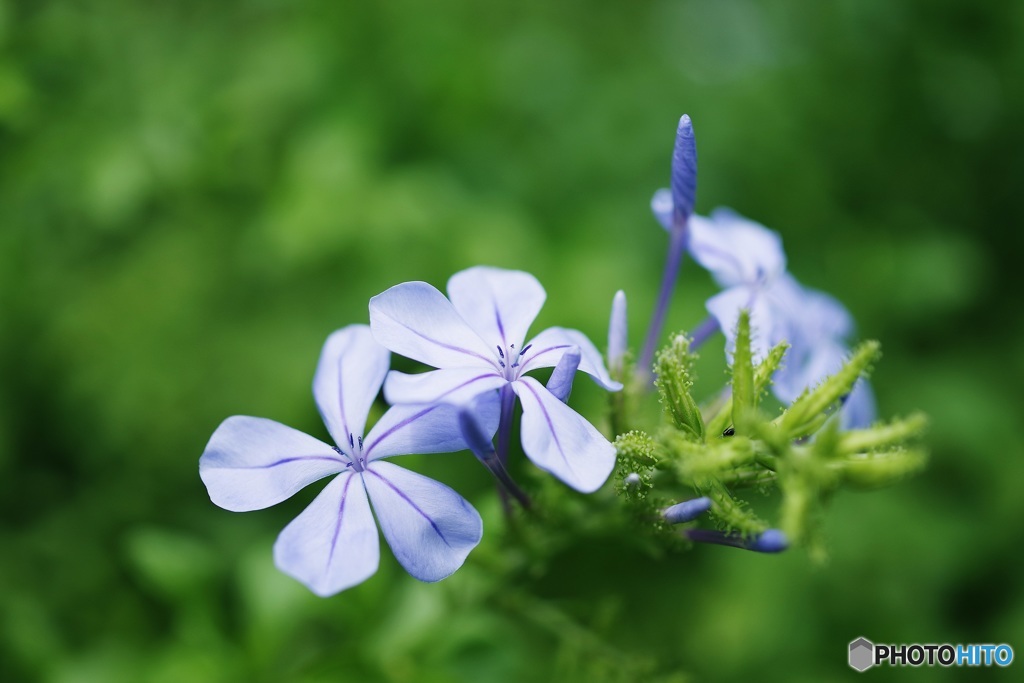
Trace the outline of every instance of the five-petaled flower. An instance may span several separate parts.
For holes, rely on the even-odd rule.
[[[522,404],[521,439],[524,452],[535,464],[581,492],[592,492],[603,484],[614,467],[615,448],[586,420],[526,372],[557,365],[566,353],[580,353],[578,368],[607,390],[620,390],[621,384],[611,379],[596,348],[580,331],[556,327],[546,329],[525,344],[526,333],[545,302],[546,292],[531,274],[488,267],[474,267],[451,276],[447,287],[450,300],[426,282],[408,282],[397,285],[370,300],[371,329],[377,341],[390,350],[439,369],[414,375],[391,371],[384,385],[385,399],[394,404],[444,402],[459,405],[483,394],[501,396],[503,427],[507,427],[516,395]]]
[[[274,546],[275,564],[319,595],[327,596],[362,582],[378,570],[379,538],[370,503],[385,537],[400,564],[417,580],[440,581],[458,569],[482,537],[482,521],[476,510],[450,487],[383,460],[400,454],[448,452],[466,449],[454,407],[444,405],[391,407],[363,438],[365,422],[389,367],[390,353],[376,343],[366,325],[351,325],[332,334],[324,345],[312,387],[320,412],[336,447],[281,424],[264,418],[237,416],[226,419],[213,434],[200,460],[200,473],[214,503],[231,511],[252,511],[279,503],[312,482],[331,475],[337,475],[296,519],[281,532]],[[494,400],[474,406],[482,425],[492,433],[497,425],[498,405]]]
[[[790,402],[840,368],[849,351],[844,341],[853,331],[852,318],[844,306],[830,295],[802,286],[786,269],[786,259],[780,236],[775,232],[728,209],[718,208],[707,218],[694,214],[690,219],[689,250],[695,260],[711,273],[723,290],[706,302],[707,309],[726,336],[728,351],[735,347],[736,324],[741,310],[748,309],[753,330],[752,349],[755,358],[763,358],[773,346],[783,341],[790,344],[784,367],[774,376],[773,391],[783,401]],[[841,420],[844,428],[867,426],[874,418],[873,399],[867,381],[860,380],[843,407]],[[651,204],[655,215],[667,230],[672,226],[671,195],[665,189],[657,194]]]

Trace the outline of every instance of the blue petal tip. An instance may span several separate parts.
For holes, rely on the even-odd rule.
[[[768,529],[749,545],[749,549],[759,552],[766,553],[777,553],[788,549],[789,545],[788,539],[782,531],[777,529]]]

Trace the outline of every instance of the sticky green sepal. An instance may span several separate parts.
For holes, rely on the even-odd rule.
[[[777,424],[793,439],[808,436],[824,423],[821,418],[825,411],[851,392],[858,379],[869,376],[874,363],[881,357],[880,344],[876,341],[866,341],[859,345],[840,370],[820,383],[817,387],[802,394],[777,420]]]
[[[703,442],[705,437],[705,424],[700,410],[691,393],[695,377],[693,370],[693,365],[697,355],[690,351],[690,340],[683,334],[675,334],[667,345],[658,352],[655,367],[656,377],[655,384],[659,390],[661,402],[667,414],[676,428],[697,442]]]
[[[753,377],[755,394],[759,395],[765,391],[771,382],[771,377],[780,366],[787,351],[790,347],[788,343],[781,342],[772,349],[761,363],[755,368]],[[720,437],[726,428],[732,423],[733,415],[733,404],[731,395],[707,422],[706,432],[709,438]]]

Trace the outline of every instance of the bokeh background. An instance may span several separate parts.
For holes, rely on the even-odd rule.
[[[64,683],[219,681],[440,681],[839,680],[857,675],[846,666],[846,643],[862,634],[876,642],[1004,642],[1024,648],[1024,448],[1020,434],[1024,333],[1019,313],[1024,137],[1024,3],[939,0],[806,2],[733,0],[610,2],[170,2],[1,1],[0,15],[0,680]],[[655,294],[667,239],[647,211],[650,195],[667,182],[675,122],[684,111],[694,118],[700,154],[699,212],[726,204],[782,232],[793,274],[847,302],[864,338],[881,338],[885,355],[873,379],[882,415],[928,412],[933,459],[927,473],[893,488],[837,496],[825,522],[831,559],[817,566],[801,551],[768,557],[717,547],[656,556],[634,542],[627,526],[544,535],[506,529],[488,477],[466,453],[407,463],[444,479],[473,501],[485,516],[486,536],[463,570],[438,585],[420,584],[403,573],[386,550],[376,577],[332,599],[319,600],[272,567],[270,544],[318,487],[272,510],[239,515],[212,506],[197,475],[197,460],[216,424],[233,413],[266,416],[323,436],[309,388],[320,345],[333,329],[366,319],[366,299],[400,281],[420,279],[442,286],[452,272],[479,263],[530,270],[550,294],[539,323],[578,326],[602,346],[612,293],[626,289],[634,344],[640,340]],[[678,286],[669,328],[696,326],[714,284],[690,262]],[[893,680],[1011,679],[1017,663],[1009,671],[875,670],[868,675]],[[709,345],[703,392],[724,380],[721,346]],[[596,411],[602,397],[580,382],[579,405]]]

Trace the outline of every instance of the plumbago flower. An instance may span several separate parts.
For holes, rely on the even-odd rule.
[[[390,353],[375,342],[367,325],[353,325],[333,333],[325,343],[313,381],[313,392],[322,417],[337,447],[271,420],[244,416],[229,417],[217,428],[200,459],[200,474],[214,503],[230,511],[252,511],[279,503],[317,479],[337,475],[301,514],[282,531],[273,547],[276,566],[324,597],[360,583],[375,573],[379,562],[379,538],[370,503],[386,539],[400,564],[415,578],[433,583],[456,571],[482,537],[482,520],[474,508],[448,486],[383,460],[400,454],[447,452],[466,449],[454,408],[445,405],[391,407],[363,438],[366,418],[389,368]],[[493,434],[497,424],[498,403],[494,400],[475,405],[481,424]]]
[[[714,325],[702,327],[694,333],[694,347],[699,346],[716,327],[725,333],[729,354],[735,346],[736,324],[741,310],[748,309],[752,328],[756,330],[751,349],[755,360],[763,359],[776,344],[785,340],[791,345],[785,368],[776,374],[773,389],[779,399],[790,403],[807,388],[813,386],[840,368],[849,351],[843,340],[853,331],[852,319],[843,305],[828,295],[802,286],[786,269],[786,259],[780,236],[775,232],[726,208],[715,209],[709,217],[686,213],[693,208],[692,198],[686,198],[682,210],[677,209],[679,194],[676,185],[695,186],[696,166],[678,163],[674,154],[672,170],[672,189],[660,189],[651,200],[652,213],[670,234],[679,229],[681,213],[687,216],[687,249],[695,260],[711,273],[724,291],[708,299],[706,306],[714,321]],[[842,421],[844,427],[867,426],[874,418],[873,398],[867,383],[861,380],[844,405]]]
[[[696,261],[709,271],[724,290],[707,301],[707,309],[725,335],[729,352],[735,347],[736,324],[741,310],[749,310],[752,329],[757,330],[751,344],[754,359],[763,359],[772,347],[784,340],[790,344],[784,367],[776,373],[772,387],[777,397],[784,402],[792,402],[804,391],[840,369],[850,350],[844,341],[854,331],[852,317],[839,301],[825,293],[805,287],[786,271],[786,261],[781,239],[777,233],[728,209],[714,210],[710,217],[692,216],[690,222],[690,251]],[[867,426],[874,418],[873,400],[868,382],[861,380],[843,406],[841,422],[847,428]]]
[[[385,398],[395,404],[444,402],[459,405],[482,395],[500,395],[499,454],[503,454],[517,396],[522,404],[521,439],[524,452],[532,462],[581,492],[592,492],[603,484],[614,467],[615,448],[584,418],[563,403],[575,367],[561,361],[567,356],[604,388],[615,392],[623,386],[610,378],[597,349],[580,331],[557,327],[545,329],[524,345],[526,334],[545,301],[546,292],[531,274],[488,267],[474,267],[451,276],[447,288],[450,300],[426,282],[406,282],[398,285],[369,300],[371,328],[377,341],[390,350],[439,369],[414,375],[391,371],[384,385]],[[536,369],[557,366],[550,389],[525,374]]]
[[[850,352],[843,340],[852,334],[854,327],[852,318],[846,309],[830,295],[804,287],[801,305],[803,314],[794,319],[790,338],[798,340],[786,355],[786,363],[774,376],[773,391],[784,402],[794,402],[807,387],[812,387],[841,369]],[[874,397],[868,382],[861,378],[846,398],[840,413],[840,426],[844,429],[864,428],[872,424],[876,414]]]

